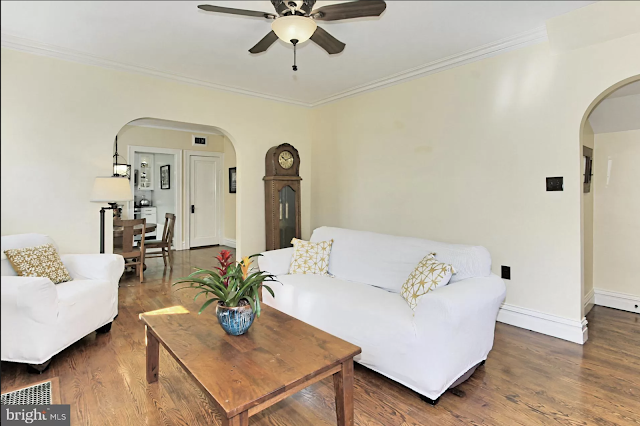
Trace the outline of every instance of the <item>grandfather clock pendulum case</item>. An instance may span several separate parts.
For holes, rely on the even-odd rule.
[[[286,143],[269,149],[266,155],[265,184],[266,250],[273,250],[292,246],[291,242],[292,238],[301,238],[301,205],[300,184],[302,179],[299,175],[300,158],[297,150],[291,145]]]

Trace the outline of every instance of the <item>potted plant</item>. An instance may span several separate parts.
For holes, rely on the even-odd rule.
[[[182,289],[192,288],[201,290],[193,297],[195,302],[203,293],[207,299],[197,313],[201,314],[210,304],[216,302],[216,316],[223,329],[230,335],[242,335],[250,328],[256,315],[260,317],[261,309],[259,293],[261,286],[267,289],[271,295],[275,297],[273,290],[263,282],[267,281],[277,281],[273,275],[260,271],[249,273],[253,257],[260,256],[259,254],[245,257],[239,262],[233,261],[231,253],[223,249],[216,258],[219,264],[214,270],[198,269],[187,277],[181,279],[172,285],[187,283]]]

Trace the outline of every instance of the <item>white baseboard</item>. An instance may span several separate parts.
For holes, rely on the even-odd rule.
[[[554,337],[580,344],[584,344],[588,337],[587,322],[584,317],[581,321],[573,320],[507,304],[503,304],[499,311],[497,320],[504,323],[533,331]]]
[[[594,289],[592,289],[585,295],[583,299],[584,313],[585,315],[592,309],[595,304],[595,296]]]
[[[234,248],[236,248],[236,240],[234,239],[224,238],[223,241],[223,245],[226,246]]]
[[[601,306],[623,310],[636,313],[640,313],[640,297],[622,293],[599,289],[594,289],[595,297],[595,304]]]

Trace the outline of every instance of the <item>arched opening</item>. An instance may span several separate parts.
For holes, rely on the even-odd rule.
[[[237,245],[237,211],[236,150],[230,137],[222,129],[212,126],[150,118],[140,118],[125,124],[114,138],[114,152],[117,146],[119,170],[128,174],[134,201],[120,203],[118,213],[123,220],[146,218],[145,237],[145,251],[167,237],[167,228],[173,229],[171,246],[179,260],[190,257],[189,251],[199,249],[199,257],[207,253],[210,260],[202,265],[213,265],[213,258],[222,248],[234,252]],[[165,264],[175,261],[163,255],[158,258],[145,259],[145,276],[164,275]],[[115,227],[112,234],[114,253],[121,249],[123,235],[120,228]],[[134,245],[141,246],[142,232],[135,231]]]
[[[640,241],[640,188],[634,183],[640,157],[640,74],[621,81],[602,92],[589,106],[583,116],[580,127],[581,189],[581,217],[582,283],[581,288],[582,312],[584,317],[596,305],[637,312],[640,299],[640,288],[635,277],[630,277],[629,268],[634,250],[637,262],[638,241]]]

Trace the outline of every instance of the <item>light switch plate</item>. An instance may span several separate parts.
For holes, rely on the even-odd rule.
[[[546,190],[549,191],[563,191],[563,177],[547,177],[546,180]]]

